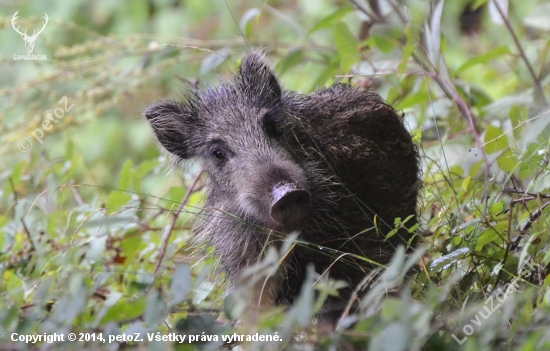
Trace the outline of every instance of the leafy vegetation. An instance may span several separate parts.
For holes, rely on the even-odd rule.
[[[11,2],[1,8],[0,155],[0,350],[102,350],[131,349],[172,350],[239,348],[255,350],[354,349],[385,350],[538,350],[549,349],[550,295],[548,271],[550,222],[549,130],[550,72],[550,5],[542,0],[508,2],[500,0],[452,1],[326,1],[220,1],[212,0],[121,2]],[[244,311],[250,288],[243,286],[225,297],[223,279],[208,248],[197,250],[193,245],[192,223],[202,207],[204,181],[199,164],[189,164],[183,172],[171,171],[165,156],[159,154],[152,134],[139,115],[145,106],[160,97],[175,96],[190,83],[213,85],[236,70],[240,55],[254,46],[267,50],[285,88],[305,92],[341,81],[373,89],[401,111],[422,153],[424,183],[419,208],[422,224],[417,233],[421,246],[409,256],[400,248],[389,265],[365,278],[366,295],[357,314],[344,317],[336,331],[323,332],[312,317],[328,294],[337,293],[338,283],[311,273],[297,302],[291,308],[275,307],[250,326],[232,323]],[[33,55],[47,55],[47,60],[18,60],[26,53],[24,40],[10,27],[16,10],[21,31],[41,28],[46,12],[50,21],[36,39]],[[256,270],[268,273],[293,242],[279,252],[269,252]],[[64,333],[65,342],[25,342],[21,335],[48,336]],[[185,343],[174,342],[175,335],[186,336]],[[140,333],[142,341],[131,341],[132,333]],[[72,331],[79,341],[67,341]]]

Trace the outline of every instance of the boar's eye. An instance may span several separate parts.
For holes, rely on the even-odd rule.
[[[209,156],[214,163],[218,166],[223,166],[228,159],[228,158],[230,150],[227,147],[223,141],[219,140],[216,140],[210,144],[208,151]]]
[[[221,161],[225,159],[225,153],[222,151],[218,149],[214,149],[212,152],[213,157],[218,160]]]

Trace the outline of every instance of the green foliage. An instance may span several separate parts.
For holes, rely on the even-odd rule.
[[[169,350],[216,349],[225,343],[251,350],[355,349],[384,350],[544,350],[550,347],[547,330],[550,319],[548,262],[550,183],[549,179],[550,21],[547,2],[538,0],[509,3],[498,0],[475,1],[470,8],[484,8],[479,30],[471,35],[461,33],[459,19],[468,1],[381,1],[378,10],[365,1],[220,1],[85,2],[50,2],[26,1],[8,4],[0,9],[0,70],[0,156],[0,350],[101,350],[134,349]],[[268,249],[263,261],[249,270],[251,284],[242,284],[225,296],[225,283],[209,247],[194,248],[191,228],[202,207],[205,183],[199,164],[187,164],[183,172],[168,172],[170,160],[159,154],[153,135],[139,115],[145,106],[159,97],[177,97],[189,84],[213,85],[236,70],[240,55],[251,47],[262,47],[270,54],[284,87],[305,93],[340,81],[373,89],[403,113],[422,155],[423,181],[419,209],[421,224],[415,231],[418,246],[408,254],[400,247],[389,264],[366,275],[358,308],[344,315],[336,329],[327,331],[314,318],[327,296],[337,294],[343,283],[309,270],[301,295],[291,307],[274,306],[249,323],[233,323],[249,313],[253,287],[275,273],[278,264],[295,245],[308,244],[291,235],[280,250]],[[16,60],[26,52],[24,42],[12,27],[12,15],[18,10],[20,29],[39,29],[47,12],[50,22],[36,40],[33,55],[47,55],[47,60]],[[13,341],[12,335],[41,335],[73,332],[82,340],[58,343]],[[409,218],[395,219],[396,233]],[[167,338],[172,334],[187,338],[181,343]],[[138,332],[144,341],[127,339]],[[273,342],[259,336],[277,337]]]

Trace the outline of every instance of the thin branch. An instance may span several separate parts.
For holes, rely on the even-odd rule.
[[[72,179],[70,184],[74,186],[71,186],[71,189],[75,200],[79,206],[83,206],[85,203],[82,198],[78,192],[76,187],[74,185],[74,181]]]
[[[382,22],[383,21],[380,16],[376,13],[372,12],[372,13],[366,8],[361,5],[358,1],[354,0],[349,0],[351,4],[355,6],[357,10],[361,11],[362,12],[367,16],[368,16],[371,21],[380,22]]]
[[[435,66],[436,63],[433,63],[428,60],[433,71],[434,72],[426,72],[424,61],[418,54],[413,52],[412,56],[417,62],[421,66],[428,92],[430,94],[428,83],[426,76],[430,76],[437,83],[448,98],[454,102],[462,116],[466,119],[471,133],[484,161],[484,185],[482,199],[485,199],[488,190],[489,168],[489,162],[485,150],[481,147],[482,143],[471,111],[468,105],[460,95],[452,83],[443,79],[437,70]],[[409,15],[407,18],[403,15],[394,3],[390,2],[391,5],[405,25],[409,25],[411,30],[411,34],[415,43],[419,54],[421,51],[414,34],[414,29]],[[445,162],[449,172],[446,156],[444,152],[443,145],[441,145]],[[451,182],[451,187],[456,195],[456,192]],[[445,64],[443,60],[441,60],[441,64]],[[434,120],[435,118],[435,110],[434,113]]]
[[[34,252],[36,251],[36,249],[33,242],[32,237],[28,228],[25,223],[24,218],[21,218],[22,226],[23,224],[24,231],[26,234],[28,238],[29,242],[31,246],[31,251]]]
[[[167,234],[162,245],[157,263],[154,271],[154,275],[156,275],[160,267],[162,262],[165,255],[169,240],[176,225],[177,220],[179,215],[182,211],[184,206],[187,202],[190,196],[194,191],[194,189],[200,178],[202,174],[202,168],[193,180],[189,187],[188,187],[187,191],[178,208],[175,212]]]
[[[489,171],[489,162],[485,150],[481,147],[482,143],[473,115],[468,105],[460,95],[451,81],[444,80],[436,69],[435,64],[427,60],[432,68],[433,72],[426,71],[423,59],[417,53],[413,52],[412,56],[422,68],[423,74],[431,77],[439,86],[447,97],[454,102],[462,116],[464,117],[467,122],[471,133],[484,161],[484,188],[482,198],[483,200],[486,196],[488,187]],[[411,30],[411,34],[414,39],[414,31],[410,17],[406,18],[401,12],[394,2],[389,2],[395,12],[404,24],[410,26]],[[422,52],[415,39],[415,43],[418,53]],[[441,64],[445,64],[443,59]]]
[[[501,260],[503,267],[506,262],[510,251],[513,250],[514,243],[511,239],[511,234],[512,218],[514,206],[515,205],[512,201],[509,205],[508,220],[506,247],[504,255],[502,261]],[[503,268],[502,270],[502,266],[498,273],[497,277],[495,281],[494,286],[497,287],[499,283],[502,276]]]
[[[484,173],[485,178],[483,196],[484,199],[487,193],[489,174],[489,162],[486,153],[484,149],[481,145],[483,144],[477,130],[475,122],[471,111],[468,105],[460,95],[452,83],[443,80],[440,75],[436,73],[433,78],[438,84],[442,89],[445,85],[450,93],[446,93],[449,99],[453,100],[458,109],[462,115],[466,120],[469,126],[470,131],[473,137],[476,144],[476,148],[478,148],[484,161]]]
[[[12,191],[14,195],[14,202],[17,203],[18,201],[18,196],[15,185],[14,184],[12,177],[9,177],[8,179],[12,189]]]
[[[550,202],[546,202],[540,207],[532,213],[530,214],[529,218],[526,222],[522,224],[520,228],[520,232],[524,232],[531,228],[532,224],[541,216],[544,209],[549,205],[550,205]]]
[[[508,17],[504,12],[500,6],[499,2],[495,0],[492,0],[504,23],[513,39],[514,42],[519,51],[520,55],[524,61],[532,78],[537,98],[541,104],[545,107],[549,106],[546,100],[539,80],[535,73],[533,68],[527,57],[527,56],[518,38],[513,29]]]

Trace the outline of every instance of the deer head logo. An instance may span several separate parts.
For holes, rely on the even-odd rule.
[[[43,24],[42,28],[38,31],[34,30],[32,35],[28,37],[26,30],[23,34],[19,29],[19,26],[16,27],[16,22],[18,18],[18,11],[16,11],[12,18],[12,26],[17,33],[19,33],[25,42],[25,45],[27,53],[32,53],[34,48],[35,42],[35,41],[38,36],[44,29],[48,22],[48,17],[46,13],[45,13],[44,17],[45,21]]]

